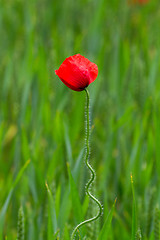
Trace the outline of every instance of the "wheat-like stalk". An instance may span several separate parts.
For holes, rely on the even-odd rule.
[[[17,240],[24,240],[24,234],[25,230],[24,223],[24,214],[22,206],[19,208],[18,215],[18,220],[17,235]]]
[[[154,221],[154,239],[156,240],[160,240],[160,211],[158,207],[155,208]]]

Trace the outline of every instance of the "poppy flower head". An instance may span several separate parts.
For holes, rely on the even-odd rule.
[[[94,63],[93,63],[83,56],[79,54],[76,54],[65,59],[63,63],[60,66],[58,70],[55,70],[55,72],[63,83],[68,87],[73,90],[78,91],[82,91],[91,83],[97,78],[98,72],[98,68],[96,64]]]
[[[145,4],[149,2],[149,0],[133,0],[132,2],[135,4]]]

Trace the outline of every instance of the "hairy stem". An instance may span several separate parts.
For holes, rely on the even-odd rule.
[[[94,170],[89,163],[90,146],[89,145],[90,129],[90,125],[89,108],[89,102],[90,98],[89,97],[89,93],[87,89],[85,89],[87,101],[86,108],[86,154],[85,163],[88,168],[90,171],[91,175],[90,179],[87,184],[86,187],[86,192],[90,199],[91,199],[98,205],[99,209],[97,215],[92,218],[86,220],[82,222],[76,226],[72,233],[71,240],[74,240],[74,237],[78,229],[84,225],[91,222],[96,220],[101,216],[102,212],[102,206],[100,202],[91,194],[89,190],[91,185],[93,182],[95,178],[95,174],[96,175]]]

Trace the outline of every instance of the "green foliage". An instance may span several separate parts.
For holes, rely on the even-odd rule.
[[[152,192],[149,198],[148,205],[147,213],[146,226],[146,236],[149,237],[152,229],[151,230],[152,226],[154,213],[155,199],[155,192]]]
[[[30,160],[28,160],[21,169],[18,174],[14,182],[13,182],[8,195],[2,208],[0,212],[0,234],[1,238],[3,234],[4,222],[5,218],[8,207],[11,200],[12,195],[14,190],[16,186],[20,180],[26,168],[30,162]]]
[[[100,221],[100,219],[97,220],[91,223],[86,225],[87,227],[87,231],[86,235],[88,240],[90,240],[94,238],[97,239],[98,237]],[[87,215],[86,219],[89,219],[95,216],[96,216],[97,212],[98,212],[98,208],[96,204],[94,203],[96,202],[90,201],[89,202],[87,213]],[[96,184],[95,182],[92,184],[91,191],[94,196],[96,196],[96,192],[97,192],[96,188]]]
[[[110,227],[113,216],[113,215],[115,208],[116,198],[115,201],[111,209],[108,214],[107,219],[105,221],[101,231],[100,232],[98,238],[98,240],[102,239],[106,239],[110,236],[111,230],[110,232]]]
[[[48,233],[48,239],[51,239],[54,234],[58,235],[56,233],[57,231],[57,220],[55,206],[54,200],[51,192],[46,182],[46,186],[48,195],[48,227],[47,225]]]
[[[87,57],[98,65],[99,72],[97,80],[89,86],[89,90],[91,98],[91,135],[90,144],[91,148],[90,161],[96,172],[96,183],[95,194],[103,205],[103,217],[90,228],[96,230],[96,237],[100,238],[103,233],[107,240],[120,239],[130,240],[134,238],[148,240],[159,239],[159,220],[157,207],[160,203],[160,72],[160,33],[159,29],[160,17],[160,5],[159,0],[149,1],[148,4],[135,5],[126,0],[92,0],[66,0],[62,1],[36,0],[30,1],[14,0],[0,1],[0,171],[0,239],[17,239],[17,214],[20,202],[25,210],[25,240],[38,239],[38,240],[69,239],[74,228],[79,221],[87,217],[89,207],[96,212],[95,206],[89,206],[90,203],[84,191],[88,173],[84,165],[84,142],[85,132],[84,125],[85,93],[71,91],[55,76],[54,72],[65,58],[78,52]],[[87,230],[83,227],[76,238],[87,239]],[[134,195],[130,179],[131,172],[134,180]],[[111,206],[117,196],[117,203],[115,207]],[[26,167],[25,162],[31,158],[30,164]],[[48,188],[44,187],[47,181]]]
[[[74,212],[75,218],[77,222],[78,223],[82,221],[83,219],[83,213],[81,204],[79,195],[78,194],[77,188],[76,186],[70,170],[69,163],[68,165],[68,172],[70,185],[70,189],[72,201],[72,204],[74,208],[73,210]]]

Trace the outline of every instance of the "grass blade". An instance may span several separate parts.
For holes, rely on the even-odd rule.
[[[28,160],[21,169],[18,174],[11,188],[7,198],[0,212],[0,239],[3,239],[3,230],[5,215],[9,205],[12,195],[14,189],[20,180],[25,170],[30,162],[30,160]]]
[[[74,213],[76,220],[78,223],[82,221],[83,219],[83,214],[82,207],[79,196],[76,185],[75,183],[69,167],[69,163],[68,166],[68,170],[70,185],[71,195],[72,199],[72,203],[74,207]]]
[[[56,234],[57,228],[57,220],[55,206],[54,200],[51,192],[49,188],[47,182],[46,185],[48,196],[48,240],[52,239],[53,234]]]
[[[109,235],[110,227],[113,216],[113,215],[115,208],[116,200],[118,199],[115,199],[114,203],[105,221],[101,231],[98,237],[98,240],[107,239]]]
[[[134,191],[133,178],[131,174],[131,181],[132,193],[133,197],[132,210],[132,240],[136,240],[135,239],[137,228],[137,219],[136,208],[135,193]]]

